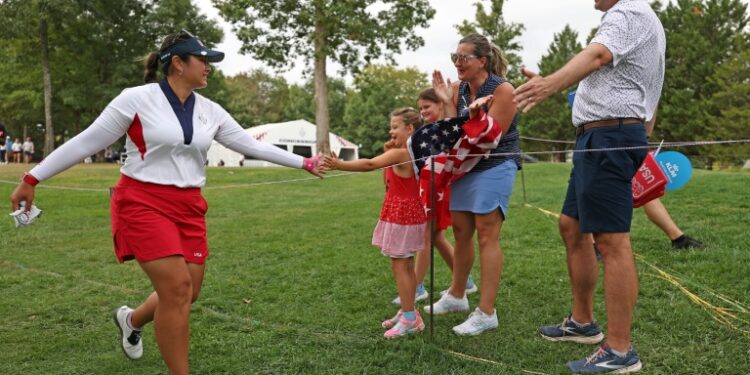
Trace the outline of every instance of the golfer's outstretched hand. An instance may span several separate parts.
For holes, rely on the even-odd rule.
[[[310,173],[322,179],[326,171],[320,165],[320,161],[321,155],[319,154],[309,158],[305,158],[304,161],[303,168]]]

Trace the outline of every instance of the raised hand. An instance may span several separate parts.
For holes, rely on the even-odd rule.
[[[432,75],[432,86],[436,93],[439,99],[445,104],[450,104],[453,96],[452,87],[450,79],[447,80],[447,84],[444,79],[441,72],[439,70],[435,70]]]

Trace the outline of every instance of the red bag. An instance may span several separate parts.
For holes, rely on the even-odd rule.
[[[641,166],[637,171],[632,180],[633,204],[634,208],[640,207],[652,200],[660,197],[665,194],[666,185],[668,181],[666,176],[657,163],[652,152],[649,152]]]

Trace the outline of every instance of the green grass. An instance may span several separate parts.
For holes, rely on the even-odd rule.
[[[565,373],[564,362],[586,356],[593,348],[573,344],[545,342],[535,331],[540,323],[558,323],[570,310],[570,295],[564,252],[555,219],[525,205],[519,175],[502,241],[506,264],[498,297],[499,330],[473,338],[454,337],[449,328],[465,319],[463,313],[436,318],[434,342],[427,333],[403,340],[385,341],[378,323],[395,312],[389,302],[396,294],[387,259],[370,245],[370,235],[378,217],[383,191],[381,174],[370,173],[313,181],[219,189],[214,187],[303,178],[304,173],[289,169],[208,169],[208,188],[203,191],[210,205],[208,216],[210,255],[202,294],[191,315],[191,369],[194,374],[404,374]],[[36,202],[45,212],[39,223],[16,231],[8,217],[0,222],[0,374],[144,374],[165,373],[150,326],[145,330],[145,356],[139,361],[128,361],[120,351],[110,314],[117,305],[139,303],[150,291],[148,280],[135,263],[118,264],[112,251],[107,192],[55,190],[40,186],[63,186],[104,189],[116,183],[118,170],[111,166],[78,166],[39,186]],[[739,309],[750,304],[750,241],[747,234],[750,223],[750,173],[697,171],[687,187],[668,194],[663,200],[684,231],[710,244],[707,251],[673,252],[666,237],[637,210],[633,224],[632,239],[638,259],[641,287],[632,333],[648,374],[750,374],[750,312]],[[526,197],[531,205],[558,213],[563,197],[570,165],[536,164],[525,166]],[[735,329],[718,322],[713,311],[694,303],[685,293],[659,275],[649,263],[678,278],[680,284],[715,306],[731,308]],[[0,180],[16,180],[23,170],[20,166],[0,166]],[[445,288],[449,280],[447,269],[437,258],[436,290]],[[602,291],[599,287],[595,315],[606,325]],[[0,197],[7,197],[14,186],[0,182]],[[733,306],[716,295],[736,300],[740,306]],[[491,362],[451,354],[455,352]],[[474,307],[478,295],[469,299]]]

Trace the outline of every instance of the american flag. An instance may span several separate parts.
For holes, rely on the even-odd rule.
[[[487,114],[483,112],[471,119],[467,117],[448,118],[422,127],[413,134],[408,141],[407,146],[411,156],[415,170],[415,174],[419,176],[420,196],[424,205],[426,214],[430,211],[430,196],[431,158],[435,158],[435,190],[437,195],[436,199],[442,200],[444,190],[452,182],[466,174],[479,162],[482,157],[487,158],[491,150],[497,147],[502,135],[500,124]]]

